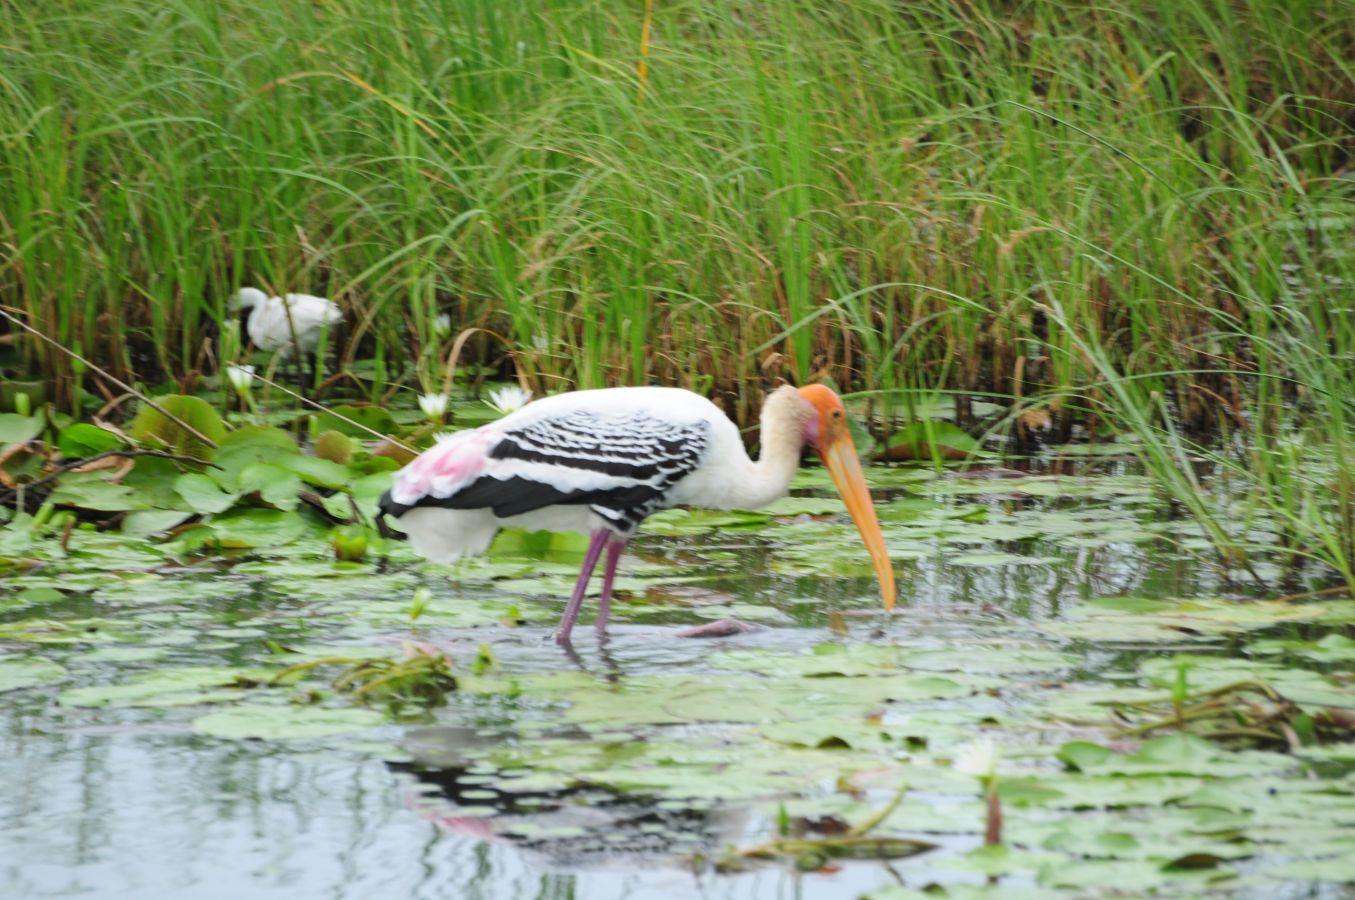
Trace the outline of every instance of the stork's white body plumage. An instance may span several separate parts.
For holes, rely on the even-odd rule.
[[[815,385],[802,391],[786,386],[769,395],[762,412],[760,457],[754,462],[745,451],[737,427],[710,401],[686,390],[650,387],[621,388],[567,393],[538,400],[496,422],[446,436],[400,471],[381,502],[381,513],[396,519],[416,550],[432,560],[447,561],[486,550],[500,526],[593,533],[594,538],[557,638],[567,642],[590,573],[604,546],[609,550],[598,629],[604,627],[617,556],[646,515],[682,504],[712,508],[758,508],[786,494],[805,443],[840,451],[843,442],[851,453],[823,457],[836,478],[844,466],[855,473],[848,505],[859,525],[864,515],[879,534],[836,394]],[[879,570],[884,554],[882,537],[871,548]]]
[[[246,321],[246,332],[255,346],[262,350],[288,356],[298,347],[303,354],[315,354],[324,330],[341,322],[343,317],[338,305],[325,298],[304,294],[288,293],[284,297],[270,296],[255,288],[240,288],[235,305],[237,309],[250,311]]]
[[[399,473],[389,495],[395,505],[415,507],[399,515],[399,526],[407,533],[415,549],[432,560],[447,561],[484,552],[499,527],[514,526],[537,530],[592,532],[604,527],[628,536],[634,529],[573,498],[649,486],[662,491],[651,511],[681,505],[717,508],[755,508],[784,496],[798,464],[800,440],[763,440],[763,459],[754,463],[745,452],[737,427],[709,400],[691,392],[675,388],[635,387],[574,392],[542,398],[492,424],[446,436]],[[587,448],[596,467],[578,465],[580,448],[557,447],[554,459],[496,458],[493,454],[507,435],[554,422],[592,421],[598,429],[619,428],[636,420],[661,422],[673,439],[683,441],[689,464],[675,481],[665,478],[671,471],[655,471],[644,479],[630,472],[604,470],[624,457],[616,448]],[[505,482],[519,480],[545,484],[570,496],[570,502],[550,504],[520,513],[496,514],[493,505],[467,509],[438,506],[483,477]],[[777,422],[764,416],[764,430]]]

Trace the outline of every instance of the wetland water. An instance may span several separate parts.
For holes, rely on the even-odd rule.
[[[1169,730],[1134,736],[1115,728],[1160,717],[1173,691],[1199,692],[1246,679],[1263,680],[1304,709],[1350,708],[1351,602],[1274,599],[1281,591],[1225,582],[1208,563],[1207,542],[1189,520],[1173,519],[1143,481],[1111,459],[1078,476],[1032,476],[1002,471],[872,469],[882,523],[900,575],[900,611],[882,618],[867,558],[821,471],[802,472],[793,495],[761,514],[671,511],[654,517],[623,563],[610,638],[598,643],[587,607],[572,657],[548,640],[576,568],[579,547],[508,535],[489,557],[452,566],[425,566],[397,545],[384,572],[374,562],[336,563],[326,540],[292,532],[238,556],[176,559],[157,543],[82,530],[62,549],[1,531],[0,554],[32,566],[0,596],[0,774],[0,895],[126,897],[903,897],[935,883],[958,895],[1226,892],[1243,896],[1341,896],[1355,857],[1353,746],[1225,746]],[[267,683],[278,671],[306,660],[399,658],[410,641],[449,652],[460,688],[429,713],[362,705],[329,687],[348,662],[319,665],[277,687]],[[730,872],[712,862],[784,830],[812,835],[866,820],[906,786],[902,800],[872,832],[926,841],[936,848],[891,862],[839,860],[812,874],[781,860]],[[1007,849],[981,850],[985,813],[976,779],[951,767],[954,753],[982,733],[998,742]],[[758,627],[727,638],[681,639],[677,630],[730,617]],[[1134,701],[1150,711],[1117,716],[1111,704]]]

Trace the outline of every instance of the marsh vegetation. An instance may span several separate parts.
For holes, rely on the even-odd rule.
[[[6,793],[6,890],[28,896],[98,883],[111,895],[208,883],[286,890],[323,880],[338,894],[388,893],[688,890],[687,867],[708,895],[772,893],[797,877],[817,889],[887,898],[938,882],[953,894],[1342,890],[1352,879],[1351,677],[1355,571],[1355,9],[1345,0],[1127,3],[604,3],[582,0],[527,7],[484,0],[68,2],[36,5],[0,0],[0,308],[0,568],[0,764],[24,790]],[[620,587],[618,635],[567,660],[542,639],[583,547],[569,538],[506,532],[484,561],[426,567],[371,528],[374,503],[411,447],[499,415],[481,401],[501,381],[535,392],[658,382],[692,388],[751,428],[763,395],[780,380],[833,382],[850,401],[902,587],[902,616],[871,614],[869,567],[818,471],[770,511],[667,512],[651,518]],[[331,297],[344,313],[302,373],[246,346],[228,304],[242,285]],[[985,735],[1003,749],[991,784],[955,768],[956,757]],[[658,642],[655,635],[729,618],[757,626],[725,638]],[[280,864],[271,853],[311,827],[317,842]],[[985,842],[991,793],[1006,817],[1000,842]],[[168,846],[184,866],[131,866]],[[228,365],[251,365],[266,379],[231,383]],[[855,846],[896,860],[854,861]]]

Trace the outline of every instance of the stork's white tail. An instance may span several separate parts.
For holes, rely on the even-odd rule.
[[[479,555],[487,550],[499,527],[499,522],[490,509],[450,509],[429,506],[410,509],[398,518],[391,517],[392,525],[406,534],[412,547],[421,555],[434,562],[452,562],[467,556]]]

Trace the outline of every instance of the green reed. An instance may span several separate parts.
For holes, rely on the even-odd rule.
[[[379,400],[395,387],[436,388],[455,338],[471,328],[458,362],[506,367],[538,391],[657,381],[702,389],[745,422],[774,378],[823,378],[888,399],[921,389],[997,393],[1049,408],[1061,438],[1090,411],[1162,447],[1147,452],[1166,489],[1208,522],[1182,457],[1206,434],[1228,433],[1245,450],[1210,452],[1253,484],[1258,505],[1287,522],[1285,541],[1351,573],[1350,380],[1355,283],[1351,274],[1355,19],[1346,0],[1148,0],[1115,6],[1035,0],[1025,2],[675,3],[656,6],[643,90],[636,75],[644,5],[575,0],[541,5],[449,0],[380,4],[349,0],[64,1],[38,5],[0,0],[0,301],[121,376],[153,384],[214,367],[208,331],[240,284],[329,295],[346,309],[336,357]],[[10,372],[51,376],[70,409],[97,383],[39,344],[19,340],[0,361]],[[1314,474],[1313,456],[1337,467],[1331,479]],[[452,335],[435,334],[437,315],[450,316]]]

